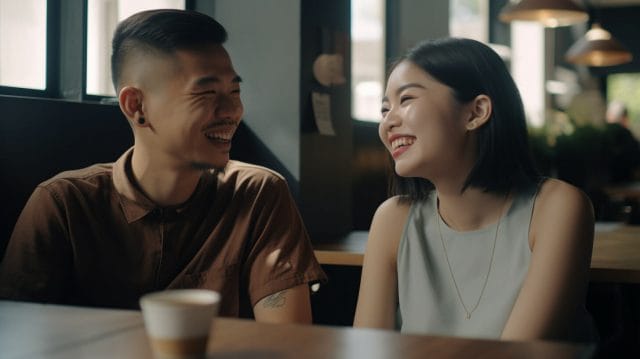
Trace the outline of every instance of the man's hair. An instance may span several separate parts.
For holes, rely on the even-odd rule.
[[[137,13],[120,22],[115,30],[112,42],[112,53],[111,58],[112,80],[117,92],[119,81],[128,57],[134,52],[158,52],[166,54],[170,54],[178,50],[197,48],[203,45],[212,44],[223,44],[227,39],[227,33],[223,26],[207,15],[194,11],[167,9],[145,11]]]
[[[445,38],[421,43],[407,52],[396,64],[405,61],[410,61],[440,82],[450,88],[458,102],[467,103],[483,93],[492,100],[492,112],[489,121],[477,130],[477,159],[462,187],[462,191],[471,186],[493,193],[507,193],[513,188],[520,188],[537,181],[539,176],[532,159],[530,152],[524,109],[518,89],[502,59],[489,47],[475,40],[456,38]],[[402,195],[403,199],[411,201],[426,198],[434,187],[430,181],[420,178],[402,178],[393,171],[389,189],[392,195]]]

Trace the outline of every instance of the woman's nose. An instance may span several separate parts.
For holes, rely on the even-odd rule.
[[[400,120],[396,113],[392,110],[389,110],[383,117],[381,121],[381,126],[385,131],[389,131],[394,127],[395,127],[399,126],[400,122]]]

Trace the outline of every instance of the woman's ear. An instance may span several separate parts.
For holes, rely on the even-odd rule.
[[[130,121],[132,126],[140,126],[144,127],[149,124],[145,121],[145,116],[143,108],[143,99],[142,92],[138,88],[130,86],[125,86],[120,91],[118,96],[120,109],[128,120]]]
[[[492,104],[491,99],[486,95],[482,94],[477,96],[469,103],[471,114],[466,125],[467,130],[474,130],[482,126],[487,123],[492,113]]]

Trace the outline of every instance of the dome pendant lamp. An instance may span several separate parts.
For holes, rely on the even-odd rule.
[[[580,6],[572,0],[511,0],[502,10],[499,15],[499,19],[504,22],[521,21],[539,22],[546,27],[551,27],[566,26],[584,22],[588,20],[588,13]]]
[[[571,63],[575,64],[591,66],[611,66],[623,64],[632,61],[633,57],[629,51],[606,30],[601,27],[598,23],[594,23],[591,28],[586,34],[570,47],[565,56],[566,60]]]

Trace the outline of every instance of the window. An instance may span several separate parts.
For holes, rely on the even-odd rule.
[[[88,95],[115,96],[115,92],[111,80],[110,60],[111,50],[111,39],[118,22],[137,12],[157,8],[168,8],[185,9],[185,0],[88,0],[87,15],[87,80],[86,91]]]
[[[450,13],[449,22],[449,31],[451,36],[456,37],[471,38],[486,43],[488,42],[488,21],[489,17],[488,12],[488,0],[451,0],[449,4]]]
[[[384,90],[386,62],[385,55],[385,32],[386,14],[385,10],[386,0],[352,0],[351,4],[352,22],[351,34],[352,42],[352,118],[359,120],[378,122],[380,118],[380,105]],[[450,4],[449,33],[453,36],[471,38],[487,43],[489,35],[489,0],[451,0]],[[490,44],[503,58],[508,58],[508,49],[496,45]]]
[[[351,5],[352,21],[351,25],[352,57],[351,67],[352,71],[352,115],[354,119],[377,122],[380,118],[380,109],[384,89],[385,65],[385,0],[352,0]]]
[[[156,8],[173,8],[184,9],[193,2],[185,0],[66,0],[62,2],[43,0],[0,0],[0,92],[4,94],[60,97],[77,100],[91,99],[91,95],[106,96],[115,96],[111,83],[110,58],[111,38],[118,22],[136,12]],[[61,51],[61,47],[57,47],[57,32],[60,22],[64,22],[62,34],[67,43],[81,43],[85,37],[85,33],[78,31],[78,27],[85,28],[87,41],[85,56],[80,58],[67,47],[65,51]],[[86,18],[77,14],[70,15],[68,10],[84,8],[86,3]],[[68,72],[60,71],[59,64],[78,64],[77,69],[67,67]],[[84,68],[87,76],[80,76]]]
[[[513,21],[511,25],[511,73],[518,88],[523,102],[528,125],[535,127],[542,127],[545,122],[546,111],[549,105],[547,100],[545,91],[546,87],[545,76],[546,63],[545,58],[545,29],[541,24],[530,22]]]
[[[607,75],[607,101],[610,105],[616,103],[622,106],[626,107],[627,112],[629,129],[633,132],[636,138],[640,138],[640,73],[623,73],[619,74]]]
[[[46,1],[40,0],[0,0],[0,86],[16,87],[40,90],[46,90],[46,32],[47,22],[46,18],[47,10]]]
[[[511,48],[501,45],[488,43],[489,37],[489,0],[450,0],[449,32],[451,36],[469,38],[483,42],[493,48],[510,67],[512,75],[519,89],[524,104],[528,125],[538,128],[544,124],[546,112],[548,106],[545,93],[545,29],[540,25],[535,23],[514,21],[511,25]]]

